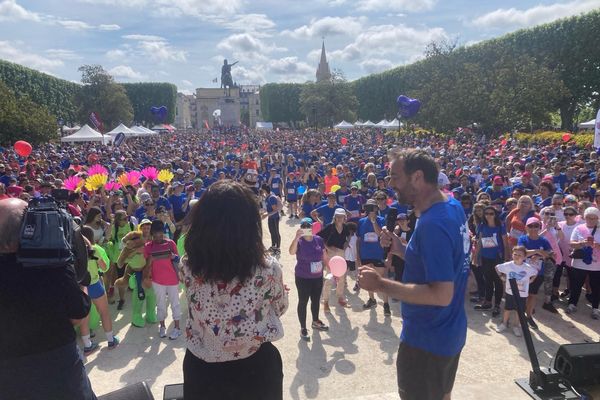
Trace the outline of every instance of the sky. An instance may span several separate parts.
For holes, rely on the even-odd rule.
[[[240,62],[232,69],[233,80],[240,84],[264,84],[270,82],[303,82],[314,79],[324,37],[330,69],[340,69],[349,80],[416,61],[422,57],[427,44],[433,41],[447,41],[468,45],[513,31],[600,8],[600,0],[316,0],[309,1],[259,0],[0,0],[0,59],[11,61],[72,81],[80,81],[79,65],[100,64],[120,82],[158,81],[174,83],[181,92],[192,93],[197,87],[216,87],[213,79],[219,77],[223,59]]]

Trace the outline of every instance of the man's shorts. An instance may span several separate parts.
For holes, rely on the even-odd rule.
[[[374,267],[379,268],[384,268],[385,266],[383,261],[382,260],[370,259],[365,259],[361,260],[363,266],[365,265],[372,264]]]
[[[510,311],[517,310],[517,303],[514,296],[509,294],[505,293],[505,311]],[[527,298],[519,297],[518,299],[518,303],[520,303],[522,307],[523,311],[525,311],[526,299]]]
[[[534,281],[530,283],[528,293],[531,295],[537,295],[539,290],[539,289],[544,282],[544,276],[542,275],[538,275],[534,280]]]
[[[460,356],[460,353],[454,356],[449,357],[441,356],[410,346],[400,341],[396,365],[397,367],[397,377],[399,394],[402,400],[441,400],[444,395],[451,392],[454,384]]]

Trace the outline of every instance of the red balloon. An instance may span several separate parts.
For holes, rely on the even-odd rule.
[[[562,135],[562,139],[564,142],[568,142],[571,138],[571,135],[568,133],[566,133]]]
[[[504,138],[501,142],[501,145],[504,146],[507,144],[507,140],[505,139]]]
[[[348,139],[344,137],[342,137],[341,140],[341,144],[343,145],[347,145],[348,141]]]
[[[14,149],[17,154],[22,157],[26,157],[30,155],[32,151],[32,145],[25,141],[17,141],[14,145]]]

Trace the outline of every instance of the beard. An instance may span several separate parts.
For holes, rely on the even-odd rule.
[[[396,187],[393,188],[396,194],[399,204],[415,205],[413,203],[416,196],[416,192],[414,187],[408,182],[404,187],[400,188]]]

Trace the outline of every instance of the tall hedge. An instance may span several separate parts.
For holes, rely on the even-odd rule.
[[[148,83],[127,83],[121,84],[124,86],[134,110],[134,121],[140,123],[144,122],[147,124],[151,124],[156,121],[150,109],[154,106],[158,107],[163,106],[167,106],[168,112],[165,123],[173,123],[175,116],[177,89],[175,85],[168,83],[158,83],[150,82]]]
[[[276,122],[283,122],[287,123],[305,120],[305,115],[301,112],[300,103],[300,93],[303,85],[292,83],[274,84],[273,83],[262,86],[260,90],[261,106],[262,115],[265,121]]]

